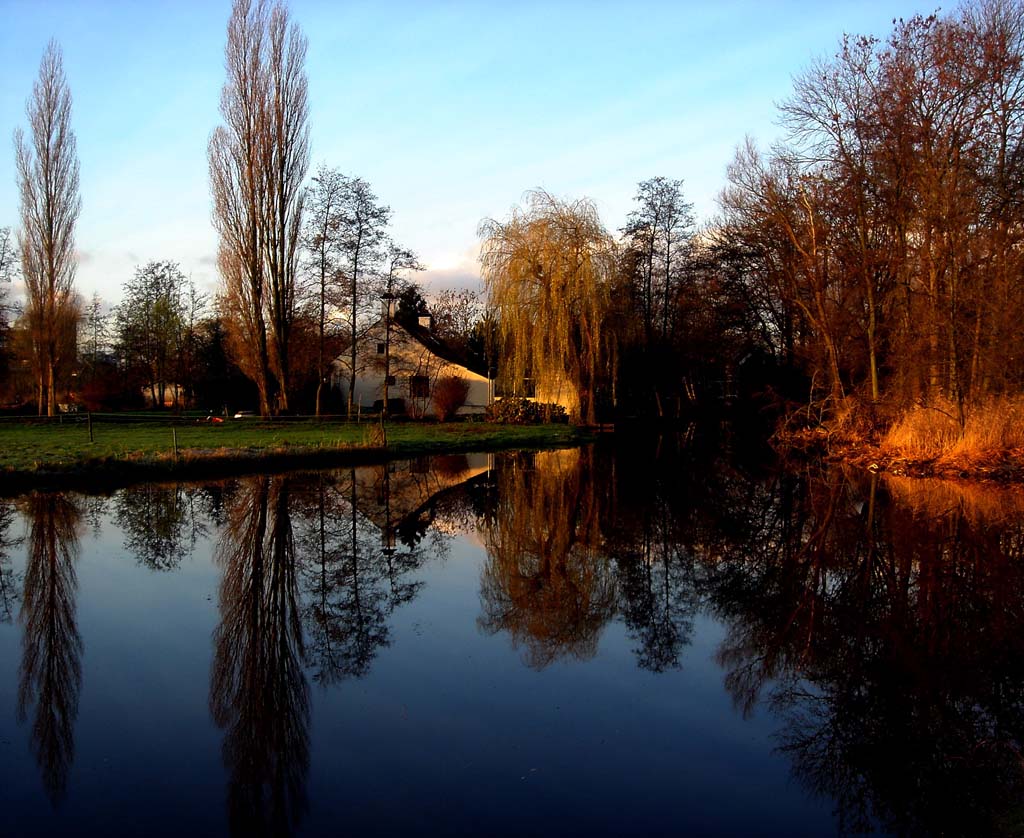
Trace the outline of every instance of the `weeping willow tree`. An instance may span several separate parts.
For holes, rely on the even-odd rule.
[[[527,195],[527,208],[516,208],[506,222],[488,219],[480,224],[482,272],[490,302],[497,315],[504,347],[502,377],[514,389],[527,378],[533,379],[537,400],[562,403],[576,421],[596,422],[596,392],[603,381],[614,381],[614,343],[612,330],[605,328],[616,264],[613,241],[601,223],[595,205],[587,199],[566,203],[541,190]]]

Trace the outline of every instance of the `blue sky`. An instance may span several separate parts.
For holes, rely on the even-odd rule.
[[[682,178],[700,219],[711,216],[733,150],[747,133],[765,144],[777,135],[774,103],[788,95],[791,77],[815,57],[832,54],[843,32],[886,34],[893,18],[935,9],[903,0],[814,3],[728,2],[460,2],[356,3],[292,0],[291,12],[309,39],[312,158],[368,180],[394,213],[393,233],[429,266],[424,278],[432,288],[471,283],[476,275],[477,225],[485,217],[504,217],[528,189],[540,187],[560,196],[594,198],[609,229],[622,227],[638,181],[657,175]],[[223,43],[231,0],[88,0],[0,0],[0,225],[18,226],[12,130],[25,122],[24,107],[49,37],[60,41],[74,101],[73,125],[78,139],[83,207],[77,233],[79,290],[115,302],[135,266],[154,259],[174,259],[208,291],[217,286],[206,157],[223,79]]]

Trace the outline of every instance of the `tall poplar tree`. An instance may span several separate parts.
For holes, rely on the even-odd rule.
[[[74,251],[74,228],[80,212],[79,171],[75,136],[70,126],[72,99],[64,72],[61,49],[55,41],[50,41],[41,61],[39,75],[26,107],[29,137],[19,127],[14,134],[21,217],[19,236],[22,275],[25,283],[25,312],[37,392],[38,412],[52,416],[56,413],[58,371],[62,363],[68,363],[67,347],[74,347],[75,342],[66,338],[75,325],[77,309],[74,303],[73,284],[76,266]]]
[[[239,364],[258,386],[261,413],[268,416],[273,409],[287,409],[290,383],[290,344],[295,317],[299,243],[305,194],[302,186],[309,164],[308,85],[304,67],[307,41],[283,4],[254,0],[235,0],[228,26],[225,60],[227,75],[219,106],[225,123],[214,130],[209,143],[209,162],[214,205],[213,219],[220,238],[218,262],[223,283],[223,308],[228,315]]]

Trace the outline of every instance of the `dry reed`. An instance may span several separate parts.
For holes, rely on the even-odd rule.
[[[882,449],[898,456],[946,461],[987,458],[1024,447],[1024,398],[997,397],[965,409],[963,428],[958,420],[956,405],[944,399],[935,400],[928,404],[920,404],[903,413],[892,425],[882,441]]]

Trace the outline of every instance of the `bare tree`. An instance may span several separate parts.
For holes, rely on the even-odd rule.
[[[466,350],[471,334],[484,315],[484,306],[481,292],[468,289],[445,289],[431,298],[432,331],[448,344],[462,351]]]
[[[1,227],[0,232],[0,328],[6,325],[8,306],[6,300],[7,290],[5,286],[9,284],[13,278],[17,263],[17,257],[15,245],[12,239],[10,227]]]
[[[287,409],[290,378],[289,342],[296,313],[296,272],[304,193],[302,183],[309,165],[308,93],[305,69],[306,40],[281,3],[270,5],[264,0],[235,0],[228,28],[225,54],[227,77],[220,100],[224,125],[215,129],[209,142],[209,162],[214,205],[214,223],[220,236],[219,265],[224,286],[224,309],[231,319],[240,366],[257,383],[261,413],[269,415],[272,408]]]
[[[386,230],[391,214],[390,208],[379,203],[369,184],[359,177],[348,180],[343,194],[342,219],[339,239],[347,287],[345,305],[345,313],[349,335],[349,362],[348,415],[352,415],[356,408],[354,401],[355,383],[357,374],[358,344],[368,320],[374,321],[373,311],[377,301],[373,286],[377,278],[386,237]]]
[[[18,259],[10,227],[1,227],[0,232],[0,387],[10,386],[10,332],[13,306],[8,302],[8,288],[14,276]]]
[[[73,302],[73,283],[76,265],[74,253],[74,228],[80,212],[79,171],[75,137],[70,125],[72,101],[63,66],[61,50],[56,41],[50,41],[42,59],[39,74],[26,108],[31,137],[27,138],[19,127],[14,134],[22,226],[19,234],[22,268],[26,291],[26,311],[36,384],[39,413],[56,414],[56,373],[66,341],[61,340],[60,329],[64,325]]]
[[[303,242],[306,258],[306,294],[308,307],[316,324],[317,342],[317,386],[314,412],[318,418],[321,414],[322,394],[329,367],[328,348],[332,330],[332,316],[339,300],[342,277],[340,262],[340,248],[341,206],[347,179],[336,169],[320,166],[313,178],[308,197],[309,203]]]
[[[645,344],[650,344],[660,324],[660,337],[668,342],[674,332],[673,303],[686,262],[694,223],[692,205],[684,199],[681,180],[656,177],[639,183],[635,200],[639,206],[629,216],[623,232],[629,247],[636,255],[632,262],[636,267],[635,294],[640,304]]]

